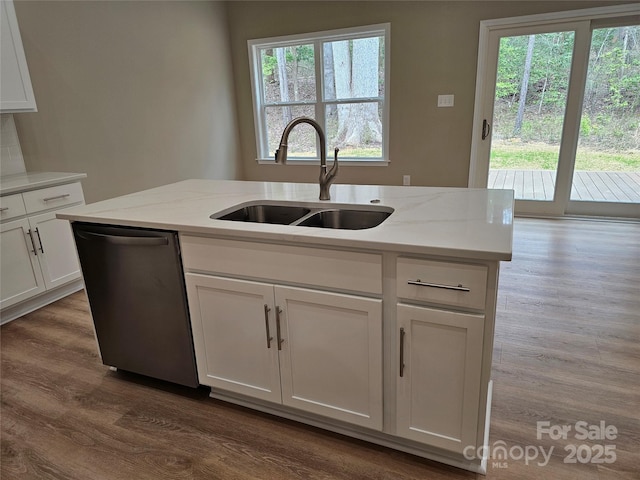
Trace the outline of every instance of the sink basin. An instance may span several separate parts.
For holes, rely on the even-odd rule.
[[[325,228],[356,230],[372,228],[380,224],[393,213],[393,209],[385,206],[360,205],[344,205],[289,202],[275,203],[266,201],[270,203],[253,202],[239,205],[210,215],[211,219],[245,222],[249,222],[286,225]]]
[[[211,218],[244,222],[250,222],[276,224],[290,224],[295,221],[310,213],[310,209],[305,207],[286,205],[273,205],[260,204],[245,206],[221,216],[214,214],[209,217]]]
[[[326,228],[355,230],[372,228],[382,223],[385,219],[391,215],[390,211],[370,210],[342,209],[333,209],[329,210],[322,210],[308,217],[297,225],[304,226]]]

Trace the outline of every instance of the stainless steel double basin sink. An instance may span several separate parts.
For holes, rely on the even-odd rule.
[[[380,224],[394,212],[391,207],[368,205],[326,205],[308,204],[296,202],[269,202],[259,201],[241,204],[211,215],[210,218],[214,219],[243,222],[249,222],[338,229],[356,230],[372,228]]]

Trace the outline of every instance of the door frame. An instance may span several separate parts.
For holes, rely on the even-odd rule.
[[[495,72],[487,70],[491,66],[497,66],[497,42],[500,37],[567,29],[575,30],[574,50],[557,172],[555,197],[553,201],[516,200],[516,214],[560,216],[566,214],[585,214],[589,211],[603,215],[628,216],[637,216],[637,205],[631,204],[625,209],[625,204],[611,204],[615,209],[607,208],[606,202],[589,202],[589,210],[584,209],[583,202],[570,201],[571,186],[579,133],[579,129],[591,36],[591,21],[598,19],[625,17],[640,14],[640,3],[619,5],[481,21],[480,25],[471,151],[468,184],[469,188],[487,188],[491,134],[487,145],[482,137],[483,120],[493,115],[493,105],[495,94]]]

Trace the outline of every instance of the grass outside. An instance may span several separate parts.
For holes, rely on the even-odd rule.
[[[542,143],[514,143],[507,141],[493,141],[490,162],[490,169],[551,170],[555,170],[557,166],[559,146]],[[631,150],[623,152],[611,152],[579,148],[576,157],[575,171],[604,171],[627,172],[640,172],[640,150]]]
[[[339,160],[343,158],[352,158],[365,159],[369,158],[374,159],[379,159],[382,155],[382,150],[380,146],[371,148],[363,147],[359,148],[355,147],[350,147],[340,148],[338,156]],[[298,152],[290,151],[288,154],[289,157],[308,157],[312,158],[315,156],[315,152]],[[329,160],[333,160],[334,154],[334,149],[332,148],[326,151],[328,161]]]

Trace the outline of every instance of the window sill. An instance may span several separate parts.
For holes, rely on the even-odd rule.
[[[339,166],[364,166],[385,167],[389,165],[390,161],[388,160],[354,160],[344,159],[346,160],[339,159]],[[311,160],[287,160],[286,165],[296,165],[319,166],[319,160],[315,159]],[[256,159],[256,162],[260,165],[273,165],[282,166],[275,163],[274,159]],[[330,168],[333,163],[333,158],[327,158],[327,164]]]

